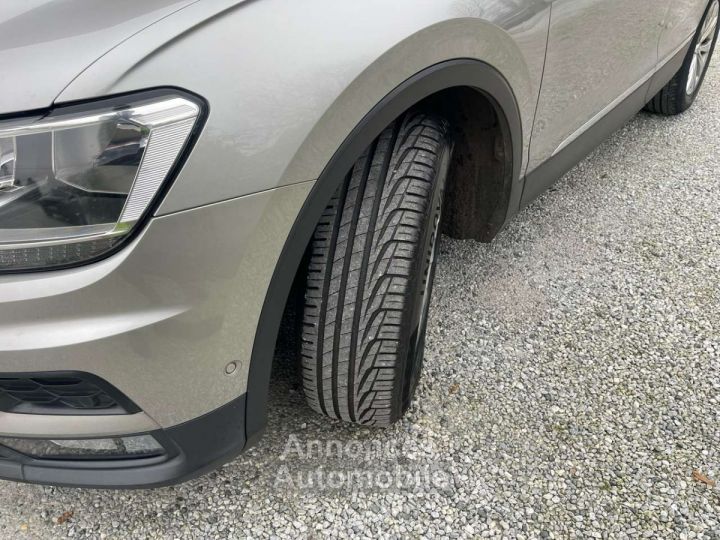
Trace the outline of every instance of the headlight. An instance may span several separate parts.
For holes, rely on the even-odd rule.
[[[152,96],[102,102],[92,109],[73,107],[58,109],[43,118],[0,122],[0,271],[42,269],[73,264],[97,258],[115,249],[131,233],[150,206],[186,146],[200,115],[201,108],[197,102],[185,96],[156,94]]]

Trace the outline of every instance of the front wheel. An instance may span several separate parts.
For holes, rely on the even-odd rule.
[[[330,417],[364,425],[387,426],[398,420],[408,408],[419,379],[423,358],[425,329],[435,268],[443,198],[451,151],[446,122],[436,116],[416,112],[409,113],[386,129],[357,162],[323,214],[311,244],[303,321],[302,344],[303,385],[307,401],[313,409]]]

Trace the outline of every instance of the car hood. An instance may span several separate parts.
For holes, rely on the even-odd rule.
[[[109,0],[24,0],[20,2],[0,1],[0,74],[4,86],[0,94],[0,114],[46,108],[76,76],[96,60],[123,41],[165,17],[194,3],[199,0],[145,0],[141,1]]]

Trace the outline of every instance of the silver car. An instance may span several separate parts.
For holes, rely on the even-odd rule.
[[[225,463],[257,440],[265,427],[271,367],[279,334],[300,366],[308,405],[328,417],[371,426],[386,426],[398,420],[410,404],[421,373],[426,322],[440,234],[489,242],[509,219],[640,109],[672,116],[689,108],[699,92],[718,34],[719,0],[307,0],[149,0],[139,1],[28,0],[0,5],[0,316],[0,478],[59,485],[118,487],[158,486],[185,480]]]

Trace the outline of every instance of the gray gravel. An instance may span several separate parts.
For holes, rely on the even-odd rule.
[[[444,240],[429,331],[425,376],[410,415],[392,430],[376,431],[326,422],[305,407],[294,371],[285,367],[275,376],[271,418],[267,436],[256,448],[219,471],[183,486],[154,491],[119,492],[49,488],[0,482],[0,537],[154,537],[301,536],[328,535],[368,537],[405,535],[540,538],[720,538],[720,490],[703,481],[720,480],[720,286],[720,71],[715,63],[697,105],[683,117],[668,119],[641,114],[521,215],[491,245]],[[74,514],[62,525],[56,521],[66,511]],[[369,481],[353,473],[369,473]]]

